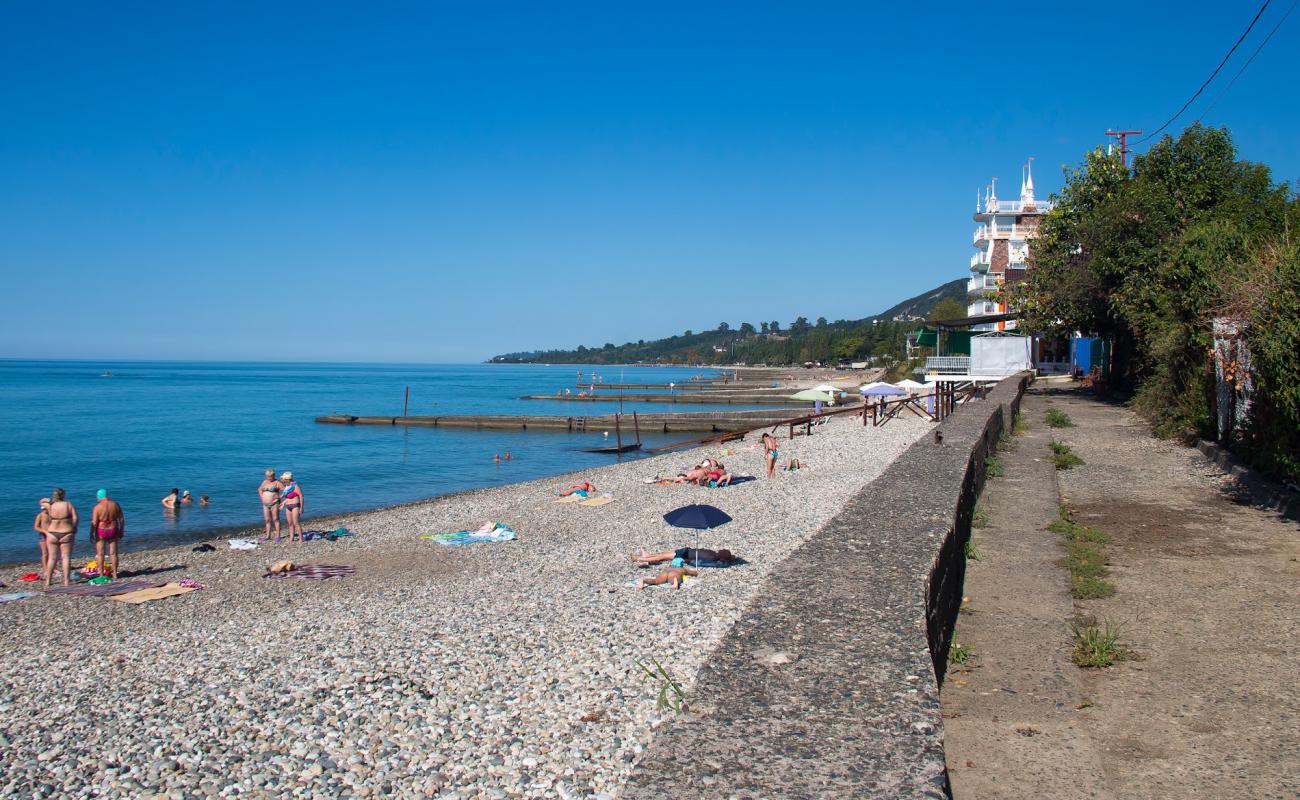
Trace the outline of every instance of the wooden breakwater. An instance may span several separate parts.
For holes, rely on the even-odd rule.
[[[400,426],[430,427],[453,429],[575,432],[596,431],[616,431],[621,424],[623,431],[630,431],[633,423],[630,415],[624,414],[618,423],[615,414],[592,416],[468,415],[423,416],[362,416],[337,414],[317,417],[315,421],[320,424]],[[661,433],[684,433],[691,432],[720,433],[750,429],[768,422],[777,422],[788,418],[800,408],[772,409],[774,410],[701,413],[637,414],[637,422],[642,432]]]

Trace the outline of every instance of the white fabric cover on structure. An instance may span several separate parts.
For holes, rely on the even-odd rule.
[[[987,335],[971,337],[971,360],[970,373],[976,375],[1008,376],[1023,370],[1033,369],[1031,338],[1022,336]]]

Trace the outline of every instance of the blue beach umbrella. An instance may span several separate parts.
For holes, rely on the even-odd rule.
[[[667,523],[676,527],[699,529],[710,529],[724,524],[731,521],[731,517],[719,509],[710,505],[692,504],[669,512],[662,517]]]

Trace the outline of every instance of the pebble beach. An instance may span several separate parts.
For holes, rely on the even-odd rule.
[[[698,668],[744,609],[764,592],[799,592],[797,565],[768,580],[773,569],[932,426],[908,415],[874,429],[847,415],[788,442],[780,430],[781,464],[798,457],[806,468],[767,479],[757,439],[696,448],[576,473],[351,515],[309,521],[306,528],[348,527],[359,535],[333,542],[267,543],[243,552],[214,539],[215,552],[193,552],[190,545],[124,555],[125,578],[200,581],[205,589],[136,606],[103,599],[46,595],[0,604],[0,797],[289,797],[614,798],[665,714],[641,665],[656,659],[688,692]],[[681,588],[628,586],[658,570],[634,567],[628,554],[697,544],[730,549],[748,563],[706,571]],[[646,477],[674,474],[706,456],[720,457],[733,474],[757,478],[726,488],[647,485]],[[279,560],[356,566],[356,575],[320,581],[264,578],[266,567]],[[690,502],[716,505],[734,521],[700,533],[668,526],[661,515]],[[477,528],[487,521],[508,523],[518,540],[453,547],[418,538],[422,535]],[[615,501],[597,508],[553,503],[558,490],[587,479]],[[13,579],[34,567],[19,566],[0,576],[10,591],[28,588]]]

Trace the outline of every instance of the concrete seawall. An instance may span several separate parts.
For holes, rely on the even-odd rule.
[[[643,755],[622,798],[653,798],[669,793],[710,798],[907,797],[945,798],[948,794],[938,693],[961,595],[972,513],[983,481],[984,462],[1015,413],[1030,376],[1026,372],[1003,381],[983,400],[972,402],[939,425],[942,445],[927,437],[914,445],[773,573],[764,589],[702,667],[688,699],[692,712],[663,726]]]

